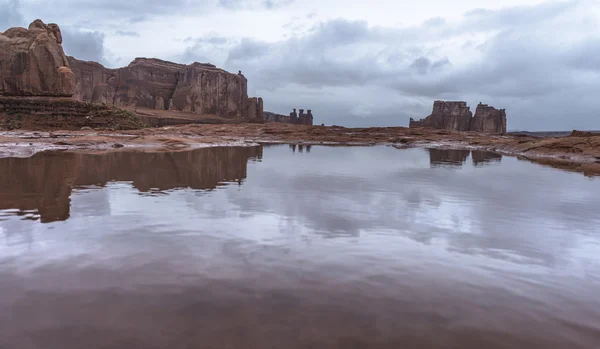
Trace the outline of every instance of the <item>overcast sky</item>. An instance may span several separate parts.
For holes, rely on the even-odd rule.
[[[600,129],[600,0],[539,1],[533,0],[423,0],[417,1],[361,0],[148,0],[0,0],[0,32],[11,26],[25,26],[36,18],[59,24],[63,32],[65,52],[78,58],[99,61],[109,67],[126,66],[134,57],[155,57],[184,63],[209,62],[234,72],[241,70],[249,80],[249,95],[263,96],[266,110],[287,114],[293,108],[313,109],[315,122],[348,126],[389,125],[407,125],[409,117],[419,118],[428,116],[434,99],[465,100],[474,108],[479,101],[507,110],[509,129],[549,130]]]

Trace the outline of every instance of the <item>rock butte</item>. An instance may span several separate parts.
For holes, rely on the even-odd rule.
[[[496,109],[486,104],[479,103],[476,110],[474,118],[467,103],[463,101],[434,101],[432,114],[424,119],[417,121],[410,119],[409,127],[426,127],[459,131],[471,131],[502,135],[506,133],[506,113],[504,109]]]

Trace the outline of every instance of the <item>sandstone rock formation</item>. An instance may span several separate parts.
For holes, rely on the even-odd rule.
[[[300,109],[300,112],[298,118],[298,122],[296,123],[303,125],[313,125],[313,117],[310,109],[309,111],[308,109],[307,114],[304,114],[304,109]]]
[[[409,127],[426,127],[459,131],[471,131],[495,134],[506,134],[506,114],[504,109],[498,110],[485,104],[479,104],[474,117],[466,102],[462,101],[435,101],[434,104],[432,114],[424,119],[417,121],[411,118],[409,123]]]
[[[485,104],[479,103],[476,109],[475,115],[470,124],[469,130],[479,132],[495,134],[506,134],[506,113],[504,108],[499,110]]]
[[[209,64],[195,63],[188,65],[174,63],[157,59],[137,58],[125,68],[109,69],[95,62],[87,62],[68,57],[69,64],[75,74],[77,82],[74,98],[84,101],[112,104],[123,107],[133,107],[179,111],[202,115],[211,115],[231,119],[245,119],[249,121],[263,122],[263,103],[261,98],[247,98],[247,80],[241,73],[233,74]]]
[[[412,127],[421,126],[442,129],[447,129],[461,131],[468,131],[470,123],[472,117],[472,113],[466,102],[458,101],[435,101],[431,115],[420,121],[416,121],[411,118],[409,126]]]
[[[28,28],[12,28],[0,34],[0,95],[21,96],[72,96],[75,88],[75,76],[71,70],[62,47],[62,34],[57,24],[45,24],[39,19],[31,23]]]

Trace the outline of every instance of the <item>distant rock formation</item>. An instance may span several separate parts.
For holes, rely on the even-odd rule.
[[[313,117],[311,111],[312,110],[307,110],[307,114],[304,114],[304,109],[299,109],[300,112],[298,118],[297,124],[306,125],[313,125]]]
[[[472,131],[495,134],[506,134],[506,114],[505,109],[496,109],[486,104],[479,103],[476,109],[475,115],[471,122],[469,130]]]
[[[242,73],[232,74],[211,64],[195,63],[188,65],[174,63],[157,59],[137,58],[125,68],[109,69],[96,62],[87,62],[68,57],[69,64],[75,74],[77,81],[74,98],[84,101],[112,104],[123,107],[134,107],[180,111],[203,115],[211,115],[231,119],[243,119],[260,122],[264,120],[262,98],[247,98],[247,80]]]
[[[299,116],[295,108],[288,116],[269,112],[264,112],[265,118],[264,116],[265,122],[274,122],[294,124],[309,125],[313,125],[313,116],[311,110],[307,110],[306,114],[304,113],[304,109],[299,109],[300,113]]]
[[[427,127],[460,131],[471,131],[495,134],[506,134],[506,114],[504,109],[499,110],[485,104],[479,103],[474,117],[467,103],[463,101],[435,101],[431,115],[423,119],[417,121],[411,118],[409,123],[409,127]]]
[[[73,95],[75,88],[75,76],[70,68],[62,47],[62,36],[59,26],[52,23],[47,25],[38,19],[29,25],[28,29],[18,27],[9,29],[0,34],[0,95],[11,96],[54,96],[69,97]]]

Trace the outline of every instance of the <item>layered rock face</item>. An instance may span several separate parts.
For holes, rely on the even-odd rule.
[[[409,126],[414,127],[421,126],[442,129],[447,129],[461,131],[468,131],[472,114],[466,102],[458,101],[435,101],[431,115],[420,121],[416,121],[411,118]]]
[[[496,134],[506,134],[506,114],[505,109],[496,109],[493,107],[481,103],[477,106],[475,116],[471,122],[469,130],[473,131]]]
[[[409,123],[409,127],[427,127],[460,131],[471,131],[495,134],[506,134],[506,114],[504,109],[498,110],[485,104],[479,104],[474,118],[467,103],[463,101],[435,101],[434,104],[432,114],[424,119],[417,121],[411,118]]]
[[[58,96],[67,97],[73,95],[75,88],[75,76],[70,68],[62,47],[62,37],[60,29],[56,24],[46,24],[38,19],[31,23],[28,28],[12,28],[0,34],[0,95],[13,96]]]
[[[188,65],[178,64],[157,59],[137,58],[126,67],[118,69],[108,69],[95,62],[84,62],[68,56],[69,64],[75,74],[77,82],[74,98],[84,101],[112,104],[124,107],[136,107],[179,111],[202,115],[211,115],[231,119],[244,119],[260,122],[264,120],[262,98],[247,98],[247,80],[241,73],[233,74],[209,64],[195,63]]]

